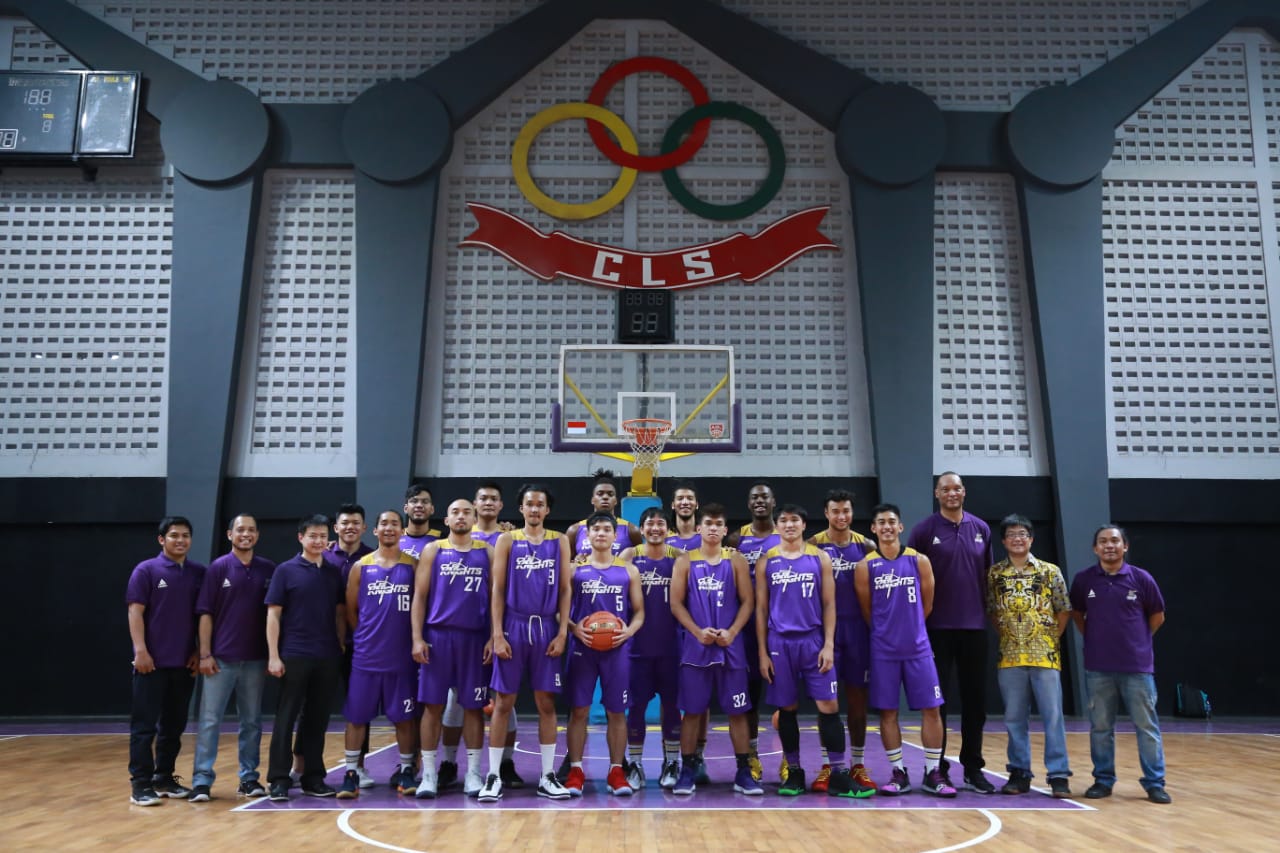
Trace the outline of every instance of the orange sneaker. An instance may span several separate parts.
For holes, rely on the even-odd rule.
[[[830,764],[823,764],[821,769],[815,778],[810,788],[816,792],[824,793],[828,791],[830,776],[831,778],[831,769]]]
[[[851,775],[856,782],[863,787],[875,789],[877,786],[872,780],[863,764],[855,764],[851,769]]]
[[[581,797],[583,794],[583,789],[585,782],[585,775],[582,767],[571,767],[567,776],[564,786],[569,792],[571,797]]]
[[[615,796],[629,796],[634,792],[628,780],[626,773],[621,766],[614,765],[610,770],[607,777],[607,786],[611,794]],[[572,782],[572,773],[570,779],[570,785]]]

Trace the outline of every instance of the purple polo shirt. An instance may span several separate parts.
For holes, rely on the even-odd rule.
[[[1097,564],[1080,571],[1072,582],[1070,598],[1073,609],[1085,616],[1084,653],[1086,670],[1102,672],[1135,673],[1154,673],[1153,639],[1149,627],[1149,616],[1165,611],[1165,602],[1154,578],[1141,568],[1124,563],[1116,574],[1110,576]]]
[[[131,573],[126,592],[126,603],[144,605],[144,641],[156,667],[184,667],[196,647],[196,601],[207,567],[188,559],[181,566],[161,553],[155,557],[139,563]]]
[[[280,636],[278,648],[281,657],[300,657],[323,658],[340,656],[341,652],[337,637],[336,606],[346,601],[338,568],[323,560],[318,564],[309,563],[301,553],[278,565],[272,577],[265,599],[267,605],[282,606]]]
[[[927,556],[931,564],[935,585],[932,611],[926,623],[930,630],[949,629],[986,630],[985,587],[987,570],[993,564],[990,529],[986,523],[966,511],[957,525],[937,512],[912,528],[907,546]]]
[[[232,552],[213,560],[206,572],[195,607],[197,614],[209,614],[212,618],[211,654],[230,663],[266,659],[268,653],[265,634],[266,610],[263,601],[276,563],[254,554],[247,566]]]
[[[362,541],[359,542],[356,550],[353,554],[349,554],[341,549],[339,542],[335,540],[323,552],[323,559],[339,569],[342,584],[344,591],[348,580],[351,568],[357,561],[374,550]]]

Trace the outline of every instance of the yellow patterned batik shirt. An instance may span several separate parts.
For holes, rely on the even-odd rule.
[[[1058,566],[1030,555],[1023,568],[1015,568],[1007,558],[989,568],[985,608],[998,629],[1000,656],[998,667],[1028,666],[1061,669],[1061,658],[1057,627],[1057,615],[1071,610],[1065,581]]]

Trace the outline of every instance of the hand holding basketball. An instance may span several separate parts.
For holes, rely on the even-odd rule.
[[[585,618],[581,623],[582,630],[587,639],[589,647],[597,651],[609,651],[615,647],[615,634],[625,629],[625,623],[615,614],[608,611],[598,611]]]

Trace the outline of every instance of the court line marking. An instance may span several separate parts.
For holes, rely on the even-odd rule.
[[[259,797],[249,799],[244,803],[230,810],[234,812],[250,810],[252,806],[266,799],[266,797]],[[386,750],[398,746],[394,741],[392,743],[367,753],[365,758],[376,755]],[[345,768],[345,760],[326,769],[326,776],[331,773],[339,769]],[[259,811],[271,813],[275,810],[269,809],[255,809],[252,811]]]
[[[0,741],[5,741],[24,738],[26,736],[18,734],[16,735],[12,735],[0,736]]]
[[[980,835],[967,841],[950,846],[931,850],[925,853],[948,853],[981,844],[993,838],[1002,831],[1002,823],[997,815],[986,809],[978,809],[977,811],[985,816],[989,820],[989,825],[986,831]]]
[[[376,840],[360,833],[351,826],[350,820],[353,810],[347,809],[340,813],[337,819],[337,826],[342,833],[353,839],[365,844],[398,853],[426,853],[413,848],[405,848]]]

